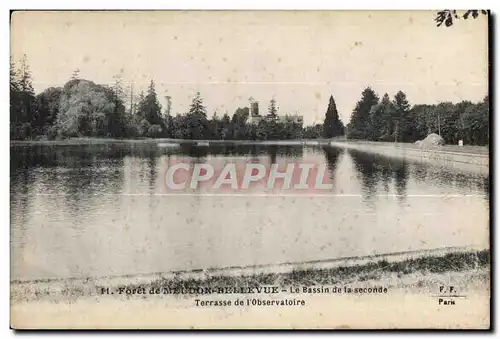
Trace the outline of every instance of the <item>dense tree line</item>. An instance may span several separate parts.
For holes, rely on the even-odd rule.
[[[323,132],[323,124],[312,124],[314,125],[304,127],[302,134],[303,138],[306,139],[315,139],[323,137],[324,133]]]
[[[10,62],[10,126],[11,137],[23,139],[33,133],[32,123],[35,121],[40,119],[34,119],[37,113],[36,106],[36,100],[26,56],[24,56],[18,69],[15,69],[12,59]]]
[[[302,137],[302,124],[291,121],[283,122],[278,121],[276,102],[271,100],[269,108],[269,112],[262,120],[257,123],[249,123],[248,119],[250,114],[249,107],[237,108],[231,118],[227,113],[220,117],[215,114],[208,120],[206,111],[199,93],[197,93],[192,102],[189,112],[184,115],[178,114],[174,117],[168,118],[168,136],[172,138],[181,139],[202,139],[211,140],[215,139],[226,140],[266,140],[289,139],[297,139]]]
[[[296,139],[302,137],[302,125],[293,121],[278,122],[278,112],[275,100],[271,100],[268,115],[257,124],[248,123],[249,107],[238,108],[231,117],[227,114],[219,118],[215,113],[209,120],[199,92],[193,99],[189,111],[184,114],[170,115],[170,106],[163,112],[155,88],[155,84],[152,79],[146,93],[141,93],[138,100],[127,109],[124,103],[126,99],[120,77],[115,77],[113,85],[100,85],[88,80],[78,78],[78,72],[74,73],[71,79],[62,87],[52,87],[35,96],[30,70],[25,56],[17,70],[11,61],[10,88],[11,139],[33,139],[46,138],[50,139],[74,137],[113,137],[117,138],[162,137],[184,139],[266,140],[285,139]],[[169,96],[168,105],[172,103]]]
[[[457,144],[459,140],[463,140],[464,144],[477,145],[485,145],[489,143],[489,98],[485,97],[481,102],[475,103],[466,100],[456,104],[449,102],[444,102],[432,105],[410,105],[405,93],[398,91],[392,100],[386,92],[380,101],[378,95],[369,87],[362,92],[362,96],[353,111],[347,129],[347,137],[351,139],[360,139],[378,141],[413,142],[423,139],[431,133],[439,133],[447,144]]]
[[[227,113],[220,117],[215,114],[209,119],[199,92],[194,97],[188,112],[174,116],[170,114],[171,97],[168,97],[166,110],[160,105],[153,80],[149,84],[146,93],[141,93],[136,102],[130,101],[129,107],[124,106],[127,100],[120,76],[114,77],[113,85],[101,85],[78,77],[77,71],[63,87],[50,87],[35,96],[27,59],[24,55],[17,69],[11,59],[10,68],[10,125],[11,139],[33,139],[46,138],[50,139],[87,136],[123,138],[160,137],[184,139],[260,140],[334,138],[346,134],[348,138],[386,141],[413,142],[424,138],[430,133],[439,131],[446,142],[453,143],[463,139],[466,144],[482,145],[489,143],[489,105],[487,96],[480,104],[466,101],[456,104],[446,102],[435,105],[415,105],[411,107],[404,92],[398,91],[392,101],[386,93],[381,100],[371,88],[366,88],[352,113],[350,121],[346,128],[340,119],[333,96],[330,96],[323,123],[305,127],[292,119],[280,119],[276,102],[273,98],[269,104],[268,113],[257,123],[249,123],[249,107],[237,108],[231,118]]]

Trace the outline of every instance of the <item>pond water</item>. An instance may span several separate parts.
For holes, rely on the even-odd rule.
[[[11,146],[10,196],[11,200],[11,279],[110,276],[211,268],[311,261],[457,246],[489,247],[489,175],[483,173],[459,170],[434,164],[414,162],[332,147],[274,146],[220,146],[216,147],[167,149],[149,145],[108,145],[86,146]],[[332,187],[321,194],[314,192],[274,196],[263,194],[165,194],[164,173],[171,162],[186,161],[192,163],[207,162],[219,166],[234,159],[238,161],[268,164],[287,162],[325,164]]]

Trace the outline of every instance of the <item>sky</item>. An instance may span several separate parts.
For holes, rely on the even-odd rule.
[[[239,107],[249,106],[249,97],[259,101],[261,112],[266,112],[270,99],[275,98],[281,114],[303,114],[305,124],[323,121],[330,95],[334,97],[340,117],[346,124],[364,88],[370,86],[381,96],[387,92],[392,98],[399,89],[406,93],[410,104],[430,104],[442,101],[480,100],[488,93],[488,18],[482,15],[476,20],[460,20],[450,27],[437,27],[434,21],[435,11],[166,11],[53,12],[14,12],[11,22],[11,56],[16,63],[26,53],[33,80],[34,90],[38,93],[51,86],[63,86],[77,68],[80,77],[102,84],[112,84],[114,76],[120,75],[130,96],[131,86],[136,94],[145,89],[153,78],[160,101],[166,107],[165,95],[172,98],[172,114],[186,112],[194,95],[199,91],[210,116],[215,112],[220,116],[233,113]]]

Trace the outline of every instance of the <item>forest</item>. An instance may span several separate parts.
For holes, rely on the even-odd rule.
[[[232,116],[225,114],[220,118],[215,113],[209,118],[200,93],[195,94],[188,112],[170,114],[172,97],[167,97],[167,107],[163,108],[159,102],[154,80],[150,81],[148,88],[135,100],[128,101],[121,78],[117,76],[111,85],[103,85],[79,78],[77,72],[61,87],[50,87],[35,95],[27,57],[23,56],[17,68],[11,58],[10,67],[10,136],[12,140],[54,140],[75,137],[148,138],[164,138],[204,140],[266,140],[334,138],[344,136],[349,139],[402,142],[414,142],[422,139],[431,133],[439,133],[448,144],[456,144],[459,139],[470,145],[489,145],[489,100],[487,96],[480,102],[463,101],[458,103],[444,102],[433,104],[410,104],[404,92],[398,91],[392,100],[386,92],[381,98],[369,87],[363,90],[361,97],[352,112],[349,123],[345,126],[340,119],[334,98],[330,96],[323,122],[307,126],[291,121],[281,121],[275,99],[271,99],[266,116],[257,123],[248,123],[250,112],[248,107],[238,107]]]
[[[447,144],[457,144],[459,140],[463,140],[464,144],[471,145],[488,145],[490,140],[489,119],[489,97],[487,96],[480,102],[463,101],[455,104],[451,102],[443,102],[431,105],[427,104],[415,104],[411,106],[404,92],[398,91],[392,100],[386,92],[381,99],[369,86],[362,93],[361,99],[356,104],[347,127],[347,138],[377,141],[412,142],[423,139],[431,133],[439,134]]]

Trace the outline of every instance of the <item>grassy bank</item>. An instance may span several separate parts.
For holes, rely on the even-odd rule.
[[[384,260],[352,266],[342,266],[326,269],[295,269],[287,273],[264,273],[242,276],[210,276],[204,279],[176,277],[172,278],[161,278],[153,281],[144,287],[149,288],[165,288],[175,291],[191,289],[196,290],[202,290],[208,288],[230,287],[235,288],[256,288],[262,286],[274,285],[283,288],[289,287],[349,284],[371,280],[379,280],[386,276],[395,273],[398,278],[415,273],[427,274],[463,271],[487,267],[490,262],[489,251],[482,251],[451,253],[441,256],[427,256],[395,262]],[[144,285],[131,284],[118,286],[131,289],[137,288]]]
[[[345,262],[334,267],[326,268],[318,266],[297,266],[288,271],[283,272],[263,271],[250,274],[242,274],[199,272],[181,272],[163,275],[150,276],[145,279],[138,279],[134,277],[124,277],[117,279],[96,278],[47,280],[16,282],[11,282],[11,298],[12,302],[40,300],[50,300],[55,301],[74,300],[84,297],[99,297],[101,289],[110,288],[117,289],[122,288],[131,290],[141,288],[148,290],[152,288],[167,289],[173,294],[185,294],[181,291],[191,290],[187,295],[198,295],[203,290],[229,287],[238,289],[254,288],[271,285],[283,288],[306,286],[320,286],[343,285],[373,281],[382,281],[387,285],[396,286],[409,277],[417,277],[414,286],[425,285],[427,280],[438,275],[465,272],[480,272],[484,279],[489,278],[490,256],[489,250],[459,251],[439,255],[429,254],[400,260],[396,260],[383,258],[357,264],[350,265]],[[141,298],[145,296],[138,295],[131,298]]]

